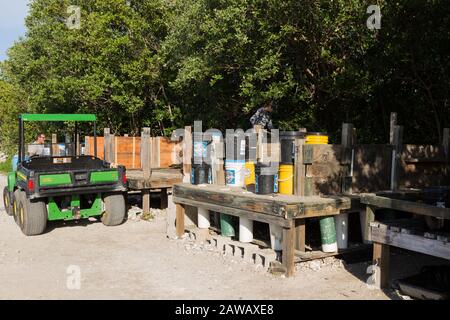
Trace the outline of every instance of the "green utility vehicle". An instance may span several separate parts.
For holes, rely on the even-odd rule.
[[[47,221],[62,220],[74,220],[92,217],[100,217],[104,225],[112,226],[121,224],[125,218],[126,210],[125,196],[127,189],[126,175],[124,166],[114,166],[102,160],[97,157],[96,116],[91,114],[20,114],[19,119],[19,138],[17,164],[16,171],[8,173],[7,186],[4,190],[4,202],[7,213],[13,216],[24,234],[28,236],[41,234],[46,230]],[[80,149],[75,142],[60,155],[57,146],[51,145],[42,154],[29,156],[25,153],[24,133],[25,123],[31,121],[47,121],[74,122],[74,137],[77,137],[77,130],[79,122],[92,122],[94,127],[94,156],[88,155],[81,155]]]

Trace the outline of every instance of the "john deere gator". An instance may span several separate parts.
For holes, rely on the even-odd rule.
[[[8,214],[13,216],[16,222],[24,234],[28,236],[42,234],[46,229],[47,221],[64,220],[73,220],[99,216],[104,225],[112,226],[121,224],[125,218],[126,210],[125,195],[127,188],[125,167],[113,165],[97,157],[96,116],[92,114],[20,114],[19,119],[19,138],[17,162],[16,170],[8,174],[8,184],[3,193],[5,207]],[[82,155],[76,143],[72,143],[72,147],[66,147],[63,152],[57,152],[59,146],[50,145],[49,147],[41,146],[45,151],[40,155],[30,155],[25,152],[24,132],[26,123],[35,121],[59,121],[64,123],[75,122],[73,137],[77,137],[77,127],[80,122],[86,122],[93,123],[94,131],[94,155]]]

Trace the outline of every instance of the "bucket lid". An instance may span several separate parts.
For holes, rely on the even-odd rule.
[[[325,132],[307,132],[306,135],[309,136],[326,136],[329,135]]]
[[[306,132],[296,131],[283,131],[279,133],[280,138],[285,137],[293,138],[298,137],[303,137],[307,134]]]

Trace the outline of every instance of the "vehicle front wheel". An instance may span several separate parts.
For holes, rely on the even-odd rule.
[[[7,187],[5,187],[3,191],[3,198],[5,210],[7,214],[11,216],[13,213],[12,195],[9,191]]]
[[[18,219],[19,225],[23,233],[28,236],[38,235],[43,233],[45,231],[47,223],[47,210],[45,202],[41,200],[39,201],[27,199],[25,195],[19,198],[18,207]]]
[[[113,226],[120,225],[124,220],[126,212],[126,205],[125,198],[123,193],[116,193],[112,194],[106,194],[103,199],[105,206],[105,211],[102,216],[101,219],[104,225],[109,226]]]

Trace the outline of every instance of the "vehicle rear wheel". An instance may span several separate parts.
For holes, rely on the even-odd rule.
[[[20,226],[19,215],[19,209],[18,211],[20,199],[25,196],[25,193],[22,191],[18,189],[16,189],[13,194],[12,205],[13,203],[12,210],[12,214],[16,223],[16,224]]]
[[[20,197],[18,204],[18,215],[19,225],[23,233],[28,236],[38,235],[43,233],[45,231],[47,223],[47,210],[45,202],[41,200],[38,201],[34,200],[27,199],[25,195]]]
[[[120,225],[124,220],[126,212],[126,207],[125,198],[123,193],[116,193],[112,194],[106,194],[104,197],[105,211],[101,218],[104,225],[109,226],[113,226]]]
[[[3,191],[3,197],[5,210],[8,215],[12,215],[13,213],[12,194],[12,192],[11,194],[6,186]]]

